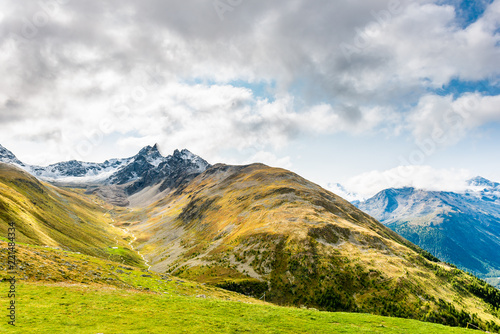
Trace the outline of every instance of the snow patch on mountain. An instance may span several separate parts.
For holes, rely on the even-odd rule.
[[[10,151],[1,145],[0,146],[0,162],[2,162],[16,165],[24,169],[25,165],[25,164],[18,160],[16,156]]]
[[[200,173],[206,170],[209,166],[209,164],[204,160],[198,156],[192,153],[186,149],[181,150],[180,153],[177,149],[174,153],[174,156],[178,156],[182,159],[188,161],[192,164],[194,168],[193,169],[194,172],[200,172]]]
[[[175,150],[173,155],[165,157],[161,155],[157,143],[153,146],[147,146],[140,150],[138,154],[132,157],[123,159],[111,159],[102,163],[86,162],[73,160],[54,164],[45,167],[37,166],[27,165],[18,160],[12,152],[0,145],[0,162],[14,164],[40,179],[49,182],[59,182],[71,184],[124,184],[133,182],[145,177],[151,182],[156,178],[160,179],[168,176],[175,170],[180,169],[184,170],[188,173],[203,173],[210,165],[204,160],[186,149],[181,151]]]

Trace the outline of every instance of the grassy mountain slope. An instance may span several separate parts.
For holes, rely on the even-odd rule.
[[[411,318],[453,325],[463,325],[472,322],[485,328],[495,329],[500,322],[496,310],[500,305],[499,292],[473,277],[447,265],[430,261],[435,259],[339,197],[289,171],[257,164],[248,166],[215,165],[189,183],[146,209],[128,213],[120,218],[138,237],[139,249],[150,261],[154,270],[213,284],[258,297],[265,296],[266,300],[283,305],[305,305],[331,311],[340,310],[357,311]]]
[[[475,333],[475,331],[410,320],[352,313],[334,313],[266,305],[253,304],[210,298],[205,299],[179,295],[167,296],[158,294],[99,287],[89,287],[77,285],[31,284],[19,285],[19,291],[24,300],[16,328],[9,328],[5,322],[0,323],[0,332],[25,334],[30,333],[72,333],[76,334],[101,333],[234,333],[242,332],[257,333],[396,333],[444,333],[448,334],[461,333]],[[5,298],[2,294],[0,300],[3,304]],[[5,284],[1,283],[0,288],[5,289]]]
[[[43,183],[16,168],[0,164],[0,231],[5,237],[9,221],[17,225],[19,296],[20,332],[62,332],[81,328],[82,333],[90,331],[133,332],[165,332],[165,326],[174,333],[184,329],[188,320],[190,331],[234,332],[242,327],[265,332],[330,332],[332,328],[347,332],[418,332],[422,327],[438,333],[443,327],[358,314],[346,315],[275,307],[230,291],[217,289],[214,285],[283,305],[303,305],[329,311],[339,310],[365,312],[411,318],[456,326],[471,323],[485,329],[500,329],[496,324],[500,302],[498,291],[461,271],[424,259],[427,254],[342,199],[293,173],[259,164],[239,167],[220,165],[215,166],[146,209],[104,209],[106,205],[78,190],[62,189]],[[0,279],[6,280],[6,242],[0,242],[1,252]],[[128,245],[133,242],[153,265],[152,271],[146,270],[140,255]],[[236,314],[242,316],[237,322],[233,319]],[[227,299],[241,302],[229,304]]]
[[[112,226],[113,220],[106,214],[107,210],[88,197],[75,191],[61,189],[39,181],[27,173],[13,166],[0,163],[0,235],[6,238],[7,234],[8,223],[12,222],[16,223],[16,241],[22,243],[47,246],[65,249],[106,258],[113,258],[117,260],[138,264],[142,263],[141,258],[129,248],[123,231]]]
[[[252,301],[257,303],[261,302],[239,294],[225,290],[203,285],[198,283],[184,280],[168,275],[161,275],[142,268],[127,265],[109,260],[73,252],[37,246],[19,244],[16,246],[18,267],[16,276],[19,282],[42,285],[48,285],[71,286],[71,285],[93,287],[97,289],[125,289],[137,292],[155,292],[164,294],[185,295],[198,295],[202,294],[216,298],[247,302]],[[7,242],[1,241],[0,259],[2,264],[0,268],[0,281],[5,281],[11,276],[7,271]],[[26,300],[19,294],[21,300],[20,304]]]
[[[320,312],[316,310],[279,307],[232,292],[170,276],[160,275],[138,268],[82,254],[36,246],[17,245],[19,262],[16,304],[17,327],[9,326],[6,321],[0,322],[0,332],[13,333],[170,333],[231,333],[238,332],[281,333],[470,333],[468,330],[402,319],[359,314]],[[8,292],[10,284],[6,280],[9,276],[2,265],[0,269],[0,289]],[[5,264],[7,255],[6,243],[0,241],[0,263]],[[0,295],[0,305],[8,305],[7,293]]]

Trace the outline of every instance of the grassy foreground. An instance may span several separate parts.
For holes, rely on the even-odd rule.
[[[17,324],[15,328],[9,326],[4,319],[0,325],[0,333],[101,333],[105,334],[110,333],[472,333],[469,330],[403,319],[352,313],[332,313],[306,309],[289,308],[263,304],[255,304],[202,297],[152,293],[90,285],[57,283],[53,284],[39,283],[23,283],[17,286]],[[1,305],[6,305],[6,295],[1,293]],[[1,283],[1,290],[6,291],[8,283]]]

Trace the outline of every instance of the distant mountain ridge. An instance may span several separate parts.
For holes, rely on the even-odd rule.
[[[412,188],[385,189],[366,201],[359,203],[355,203],[357,207],[371,215],[396,232],[441,259],[485,278],[490,278],[490,282],[499,286],[498,278],[492,278],[500,276],[500,219],[500,184],[481,177],[475,177],[467,182],[471,189],[461,193],[440,191],[429,191]]]
[[[480,176],[478,176],[468,180],[468,184],[471,186],[475,186],[489,188],[489,189],[494,188],[499,188],[500,190],[500,183],[494,182],[486,179]]]
[[[185,149],[181,150],[175,150],[173,154],[166,157],[162,156],[156,143],[154,146],[147,146],[142,149],[135,156],[128,158],[107,160],[102,163],[85,162],[73,160],[54,164],[45,167],[29,165],[22,162],[11,152],[4,147],[0,145],[0,162],[16,165],[41,180],[57,184],[80,186],[107,187],[116,195],[117,190],[122,193],[120,197],[132,195],[156,184],[160,184],[160,191],[174,187],[193,178],[207,169],[210,165],[207,161]],[[116,204],[125,204],[127,201],[119,200]]]

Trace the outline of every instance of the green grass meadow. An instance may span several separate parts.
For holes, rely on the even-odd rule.
[[[72,333],[101,333],[105,334],[118,333],[472,333],[469,330],[403,319],[352,313],[332,313],[313,310],[254,304],[210,298],[142,292],[134,290],[124,290],[100,286],[71,285],[57,284],[53,285],[26,283],[17,285],[16,327],[7,324],[7,309],[3,307],[5,315],[0,326],[0,333]],[[7,294],[2,292],[1,305],[8,305]],[[0,285],[5,292],[9,289],[5,282]]]

